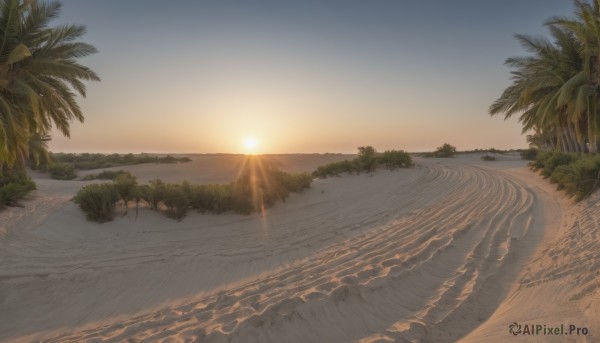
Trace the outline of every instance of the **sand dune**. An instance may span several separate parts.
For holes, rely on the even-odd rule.
[[[156,341],[175,342],[316,342],[453,341],[465,337],[467,341],[509,340],[508,323],[535,318],[557,319],[557,308],[543,299],[548,296],[579,304],[567,312],[583,321],[596,315],[599,306],[583,309],[584,299],[595,296],[598,285],[595,271],[600,260],[595,237],[600,218],[594,209],[597,197],[575,208],[538,177],[526,170],[525,163],[514,156],[501,156],[499,162],[483,163],[476,154],[449,159],[418,159],[416,168],[316,180],[311,189],[273,207],[265,216],[191,214],[179,223],[145,210],[105,224],[90,223],[68,198],[82,183],[70,183],[62,188],[50,180],[41,180],[41,190],[26,208],[2,213],[3,231],[0,235],[0,340],[16,341],[45,340],[52,342]],[[296,172],[323,161],[305,156],[303,161],[284,162]],[[147,177],[159,171],[165,174],[186,165],[145,167]],[[194,163],[209,165],[209,161],[196,157]],[[217,160],[214,175],[225,162]]]

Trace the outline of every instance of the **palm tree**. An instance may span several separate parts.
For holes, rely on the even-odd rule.
[[[0,168],[2,175],[15,168],[19,169],[25,165],[25,160],[30,157],[29,144],[32,139],[46,137],[46,133],[54,126],[64,135],[69,137],[69,127],[72,120],[84,121],[83,113],[75,100],[77,94],[86,97],[86,87],[83,81],[100,81],[99,77],[90,69],[77,63],[77,59],[90,55],[97,51],[92,45],[78,41],[86,32],[84,26],[72,25],[49,27],[49,22],[60,14],[61,4],[55,1],[46,3],[35,0],[0,0]]]
[[[555,144],[556,138],[551,132],[545,131],[546,132],[535,131],[533,135],[527,135],[526,139],[530,147],[534,147],[543,150],[555,150]]]
[[[28,146],[28,154],[27,158],[30,163],[32,168],[36,169],[41,166],[47,166],[51,162],[51,158],[48,149],[48,142],[52,139],[48,134],[34,133],[30,138]]]
[[[523,125],[523,133],[533,130],[540,136],[552,139],[545,144],[565,151],[572,151],[583,152],[584,146],[584,137],[579,130],[582,114],[582,110],[577,101],[577,95],[582,91],[581,84],[576,82],[581,75],[581,61],[579,57],[580,45],[573,35],[564,29],[550,25],[550,31],[555,40],[554,44],[545,38],[537,38],[524,35],[515,36],[519,41],[533,56],[509,58],[505,63],[515,69],[512,73],[513,84],[506,89],[500,97],[490,107],[489,111],[491,115],[505,113],[505,119],[517,113],[521,113],[519,120]]]
[[[587,126],[590,152],[594,153],[598,152],[598,145],[600,142],[600,123],[598,109],[598,103],[600,96],[600,0],[594,0],[591,4],[586,1],[579,0],[575,0],[575,19],[571,19],[559,17],[552,18],[548,22],[549,25],[557,25],[572,33],[581,44],[582,74],[580,81],[584,79],[586,84],[581,97],[580,101],[585,103],[585,109],[587,116]]]

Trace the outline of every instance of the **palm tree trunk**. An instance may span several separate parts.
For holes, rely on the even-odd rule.
[[[572,142],[568,129],[568,127],[564,127],[562,130],[564,139],[565,140],[565,144],[567,148],[567,152],[575,152],[576,150],[572,143]]]
[[[564,152],[568,152],[569,150],[567,143],[566,138],[564,134],[564,128],[559,128],[559,132],[561,143],[561,151]]]
[[[574,146],[577,153],[583,153],[581,142],[578,138],[577,132],[576,132],[574,123],[570,120],[567,121],[568,127],[568,131]]]
[[[598,88],[600,85],[600,58],[597,56],[591,56],[589,63],[590,69],[591,81],[592,85],[595,90],[594,95],[588,98],[589,103],[588,110],[589,108],[588,119],[589,145],[590,154],[591,153],[597,154],[598,150],[598,115],[597,111],[598,93]]]
[[[558,129],[558,133],[557,134],[559,143],[560,151],[563,152],[567,152],[568,150],[565,140],[564,133],[563,129],[559,127]]]
[[[567,134],[571,143],[573,151],[573,152],[580,153],[579,149],[579,145],[577,141],[576,135],[574,131],[571,122],[571,125],[568,125],[567,128]]]
[[[566,134],[568,138],[571,149],[571,152],[578,152],[578,146],[574,137],[572,130],[572,126],[570,120],[567,119],[565,128]]]
[[[589,147],[590,153],[596,154],[598,151],[598,126],[597,113],[596,98],[590,100],[591,106],[590,112],[588,116],[588,122],[589,128],[588,126],[589,138]]]
[[[547,145],[548,146],[549,146],[551,151],[552,151],[556,150],[556,146],[554,141],[553,139],[549,139],[546,141]]]
[[[584,153],[588,153],[589,151],[586,144],[585,139],[585,135],[586,125],[587,123],[585,118],[575,125],[579,125],[578,129],[580,134],[580,136],[579,143],[581,147],[581,151]]]
[[[594,154],[597,153],[597,142],[595,130],[596,121],[595,118],[596,106],[594,106],[596,100],[593,100],[588,97],[587,102],[588,100],[588,111],[587,115],[588,125],[588,136],[589,152]]]

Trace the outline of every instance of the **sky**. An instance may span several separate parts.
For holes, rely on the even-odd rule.
[[[492,147],[500,149],[521,148],[528,146],[516,118],[490,117],[487,109],[510,83],[510,69],[503,64],[507,57],[526,55],[513,34],[546,34],[543,22],[554,15],[570,16],[574,5],[569,0],[552,0],[308,1],[244,1],[64,0],[61,16],[53,22],[86,25],[88,32],[83,40],[95,46],[100,52],[79,61],[98,73],[103,81],[88,84],[88,96],[77,100],[84,111],[85,123],[72,123],[70,140],[53,131],[52,151],[74,152],[247,153],[244,143],[253,137],[259,153],[355,152],[358,146],[371,145],[380,150],[430,151],[448,141],[460,150]]]

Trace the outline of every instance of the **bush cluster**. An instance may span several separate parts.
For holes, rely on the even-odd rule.
[[[567,165],[574,162],[580,158],[580,156],[574,153],[566,153],[555,151],[545,151],[537,154],[536,159],[529,164],[535,170],[541,170],[541,175],[545,178],[549,178],[552,174],[556,168],[562,165]]]
[[[331,176],[337,176],[343,173],[352,173],[371,172],[381,166],[390,170],[398,168],[407,168],[413,165],[412,158],[407,152],[400,150],[389,150],[379,154],[372,146],[358,147],[359,152],[357,157],[352,160],[346,160],[327,164],[319,167],[313,172],[313,176],[324,178]]]
[[[62,180],[69,180],[76,179],[77,175],[73,166],[68,164],[60,163],[52,163],[48,169],[50,174],[53,179]]]
[[[136,208],[140,201],[145,201],[152,210],[164,212],[167,216],[181,220],[191,208],[200,212],[221,213],[229,211],[245,214],[249,214],[272,206],[278,201],[285,201],[291,192],[300,192],[311,185],[312,178],[308,173],[290,174],[265,165],[257,169],[253,162],[244,170],[236,181],[226,184],[195,185],[185,181],[178,183],[166,183],[159,179],[153,180],[147,185],[138,185],[134,177],[127,173],[117,176],[114,182],[110,184],[91,185],[83,187],[73,199],[87,215],[88,219],[101,222],[112,219],[115,207],[117,201],[122,201],[126,204],[132,201],[136,201]]]
[[[519,150],[509,149],[511,150],[502,150],[496,149],[492,147],[492,148],[485,149],[481,149],[477,148],[478,149],[460,151],[456,151],[457,154],[462,154],[481,153],[504,154],[512,152],[519,152]]]
[[[457,149],[453,146],[447,143],[444,143],[443,145],[437,148],[435,152],[433,152],[433,157],[443,157],[443,158],[452,156],[456,153]]]
[[[481,159],[484,161],[496,161],[496,157],[491,155],[486,154],[486,155],[481,156]]]
[[[575,197],[576,201],[580,201],[589,195],[598,186],[600,175],[600,155],[578,155],[573,153],[551,152],[538,152],[535,160],[530,163],[532,169],[541,171],[541,175],[550,179],[551,182],[557,184],[558,190],[564,190],[571,196]]]
[[[13,177],[0,177],[0,210],[8,206],[17,206],[19,205],[18,201],[27,195],[31,191],[36,189],[36,185],[30,178],[26,177],[21,178]]]
[[[113,219],[115,206],[119,198],[116,188],[114,184],[102,183],[104,184],[91,184],[83,187],[76,195],[73,200],[86,214],[87,219],[92,221],[103,222],[109,221]]]
[[[108,170],[104,170],[106,171],[103,171],[98,174],[90,174],[85,176],[82,180],[92,180],[96,179],[103,180],[114,180],[120,175],[127,175],[132,176],[129,172],[121,170],[114,171]]]
[[[535,160],[539,151],[538,149],[534,148],[528,148],[530,149],[522,150],[520,153],[521,158],[524,160]]]
[[[85,170],[96,169],[117,166],[131,165],[147,163],[170,163],[189,162],[192,160],[187,157],[174,157],[170,155],[164,156],[163,157],[144,154],[96,154],[84,153],[80,154],[66,153],[51,153],[50,157],[53,161],[71,165],[74,169]]]

